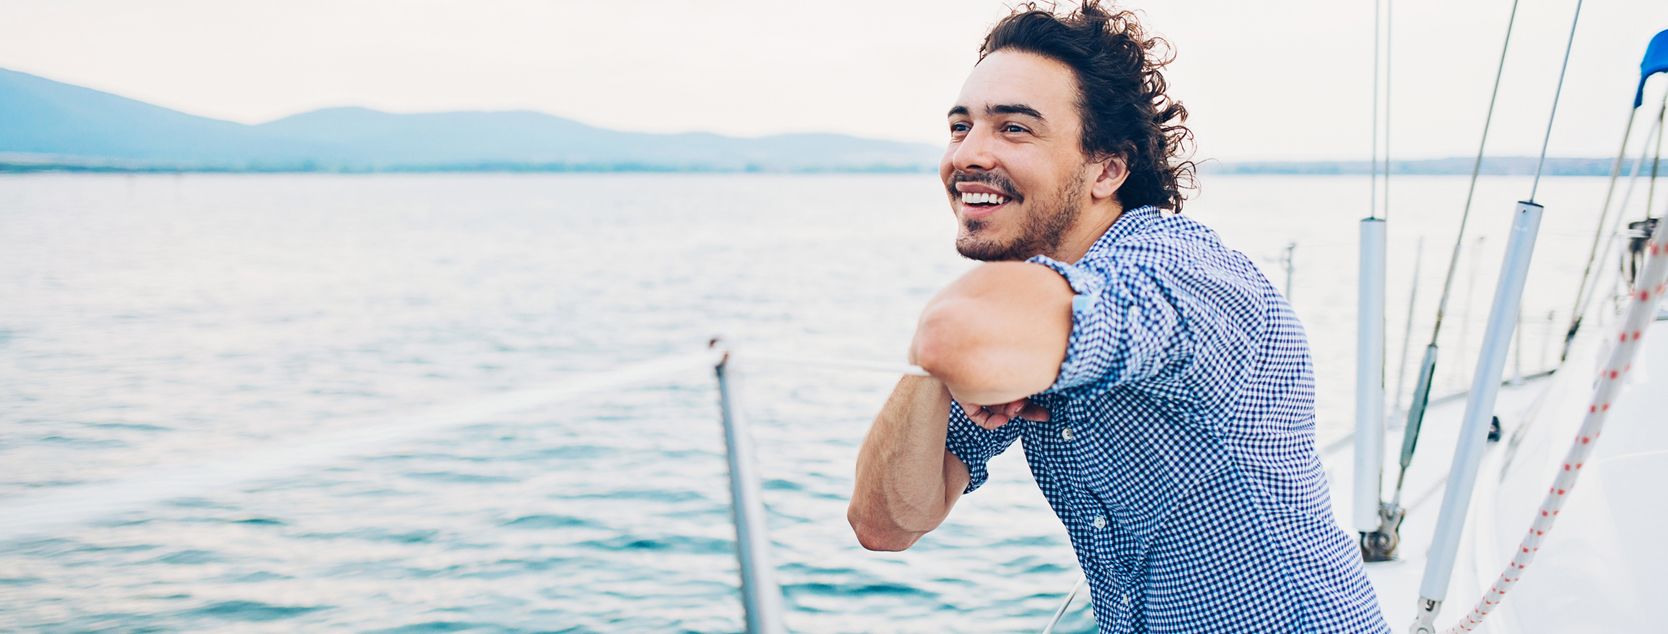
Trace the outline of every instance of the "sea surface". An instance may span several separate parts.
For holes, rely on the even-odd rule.
[[[0,630],[56,631],[723,632],[743,627],[714,376],[700,367],[625,387],[543,401],[511,411],[487,406],[494,395],[590,380],[626,365],[700,350],[716,335],[737,351],[738,400],[753,429],[776,567],[792,631],[1036,631],[1080,574],[1062,528],[1037,491],[1017,448],[993,461],[991,484],[962,501],[945,525],[902,554],[863,551],[844,522],[857,446],[896,375],[746,360],[746,352],[901,364],[917,313],[933,293],[971,266],[952,250],[954,223],[934,175],[621,175],[33,175],[0,177],[0,513],[17,526],[20,500],[46,500],[83,518],[0,538]],[[1285,287],[1284,253],[1292,246],[1291,298],[1311,337],[1319,384],[1319,442],[1340,438],[1352,423],[1358,222],[1371,202],[1366,177],[1207,176],[1186,208]],[[1465,177],[1396,177],[1392,182],[1388,387],[1412,390],[1400,359],[1417,356],[1428,336],[1466,191]],[[1521,351],[1507,367],[1531,373],[1553,362],[1595,229],[1603,179],[1547,178],[1539,190],[1547,209],[1522,318]],[[1483,178],[1454,283],[1437,394],[1468,385],[1515,200],[1528,194],[1529,178]],[[307,452],[308,440],[365,428],[384,430],[372,445],[350,453]],[[147,503],[122,483],[191,493]],[[1090,631],[1093,617],[1079,602],[1061,631]],[[470,420],[441,428],[416,424],[440,409]],[[1412,297],[1412,344],[1403,348]]]

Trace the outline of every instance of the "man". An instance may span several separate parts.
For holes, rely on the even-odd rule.
[[[1304,333],[1287,302],[1244,255],[1223,246],[1211,230],[1178,214],[1193,165],[1180,159],[1187,136],[1184,109],[1165,94],[1163,40],[1146,36],[1133,13],[1110,11],[1092,0],[1066,17],[1028,6],[994,26],[948,118],[950,140],[940,172],[960,228],[955,245],[964,256],[985,262],[934,296],[922,314],[909,355],[932,376],[903,378],[877,417],[860,451],[849,519],[861,544],[872,550],[903,550],[941,523],[957,500],[985,482],[987,461],[1021,438],[1034,478],[1064,525],[1091,587],[1094,611],[1102,631],[1203,632],[1388,632],[1353,540],[1336,524],[1314,442],[1313,374]]]

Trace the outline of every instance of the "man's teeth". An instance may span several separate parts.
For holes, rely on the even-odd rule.
[[[988,193],[965,192],[961,194],[961,201],[965,204],[1002,204],[1008,201],[1007,197],[998,194]]]

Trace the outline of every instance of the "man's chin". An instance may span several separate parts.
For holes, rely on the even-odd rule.
[[[956,240],[956,248],[959,254],[970,259],[980,261],[1014,261],[1029,258],[1030,254],[1022,254],[1016,243],[1002,243],[997,241],[980,239],[976,237],[963,235]]]

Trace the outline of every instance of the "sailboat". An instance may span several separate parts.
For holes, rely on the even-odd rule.
[[[1361,382],[1354,450],[1326,456],[1339,522],[1360,530],[1367,570],[1392,625],[1413,620],[1410,632],[1657,631],[1668,621],[1668,606],[1653,598],[1656,575],[1668,566],[1668,555],[1655,543],[1655,529],[1668,521],[1668,507],[1656,484],[1668,480],[1668,428],[1662,427],[1662,393],[1668,393],[1668,313],[1660,309],[1668,268],[1668,230],[1651,219],[1631,223],[1627,234],[1616,231],[1646,155],[1641,151],[1613,221],[1611,204],[1648,79],[1668,70],[1668,31],[1664,30],[1647,46],[1623,141],[1612,167],[1611,179],[1560,364],[1552,372],[1527,380],[1503,381],[1504,365],[1542,210],[1533,197],[1517,203],[1510,247],[1501,271],[1483,354],[1467,398],[1426,402],[1437,347],[1433,334],[1400,447],[1386,447],[1382,386],[1375,346],[1382,346],[1382,300],[1382,228],[1363,223]],[[1452,463],[1409,465],[1419,445],[1428,453],[1452,449]],[[1666,97],[1642,143],[1646,151],[1660,145]],[[1383,500],[1384,465],[1400,465],[1392,499]],[[1601,288],[1622,289],[1594,310]],[[1578,2],[1570,42],[1581,11]]]
[[[1668,555],[1654,540],[1658,527],[1668,525],[1668,503],[1656,487],[1668,480],[1668,428],[1660,424],[1668,385],[1668,317],[1659,298],[1668,288],[1668,224],[1642,220],[1620,228],[1649,150],[1662,145],[1665,98],[1631,168],[1619,205],[1607,194],[1559,366],[1548,374],[1506,382],[1504,365],[1542,209],[1531,194],[1518,205],[1483,353],[1471,390],[1460,398],[1430,400],[1429,377],[1438,354],[1427,350],[1400,444],[1390,445],[1383,387],[1385,220],[1374,216],[1363,222],[1360,369],[1356,431],[1347,443],[1329,445],[1325,456],[1339,523],[1360,531],[1367,570],[1391,623],[1411,623],[1412,631],[1659,631],[1668,620],[1668,603],[1654,600],[1656,575],[1668,567]],[[503,394],[483,404],[331,434],[265,452],[262,461],[212,463],[113,486],[84,486],[100,496],[52,493],[9,500],[0,520],[0,541],[202,491],[210,479],[178,477],[182,473],[217,473],[213,486],[250,481],[378,447],[388,439],[464,426],[485,416],[703,368],[716,371],[731,481],[732,507],[748,632],[783,632],[781,592],[775,581],[753,447],[730,376],[735,358],[716,340],[707,351],[630,366],[570,384]],[[1609,195],[1616,193],[1648,79],[1668,71],[1668,31],[1662,31],[1647,46],[1622,145],[1613,163]],[[906,374],[919,369],[833,360],[825,366]],[[1074,606],[1075,589],[1064,596],[1054,620]],[[766,362],[768,354],[738,357]]]
[[[1668,524],[1668,502],[1657,487],[1668,480],[1668,427],[1661,425],[1668,384],[1668,315],[1659,296],[1668,290],[1668,224],[1649,217],[1620,226],[1650,149],[1660,151],[1668,94],[1657,108],[1618,205],[1612,204],[1649,78],[1668,71],[1668,29],[1647,45],[1620,149],[1616,156],[1559,364],[1548,372],[1508,379],[1503,375],[1543,207],[1534,201],[1540,168],[1528,199],[1516,203],[1511,238],[1498,281],[1483,351],[1469,392],[1431,401],[1429,393],[1438,355],[1437,340],[1472,202],[1469,192],[1434,329],[1421,366],[1400,443],[1389,446],[1384,373],[1386,221],[1375,212],[1361,223],[1356,429],[1346,440],[1327,445],[1324,455],[1339,524],[1359,530],[1368,573],[1389,622],[1415,634],[1443,632],[1659,632],[1668,620],[1668,605],[1655,598],[1658,574],[1668,567],[1668,553],[1657,544],[1657,528]],[[1486,122],[1469,191],[1474,192],[1487,141]],[[1047,634],[1072,604],[1075,587],[1043,630]],[[1565,53],[1565,70],[1581,8],[1578,0]],[[1428,454],[1452,451],[1449,465]],[[1649,161],[1651,180],[1657,177],[1658,156]],[[1502,71],[1513,21],[1500,54]],[[1413,458],[1422,445],[1426,456],[1415,466]],[[1556,116],[1556,95],[1547,132]]]
[[[1646,157],[1642,152],[1633,163],[1627,189],[1611,220],[1613,196],[1606,197],[1559,366],[1548,372],[1505,380],[1504,371],[1543,208],[1535,199],[1541,168],[1526,200],[1518,201],[1481,354],[1470,391],[1433,401],[1429,394],[1437,356],[1435,332],[1423,359],[1401,444],[1388,446],[1384,387],[1385,219],[1374,215],[1362,221],[1357,427],[1349,439],[1328,444],[1324,454],[1339,524],[1360,530],[1367,571],[1390,624],[1408,623],[1412,634],[1444,632],[1659,631],[1668,620],[1668,604],[1654,599],[1656,576],[1668,566],[1668,555],[1655,541],[1657,527],[1668,525],[1668,505],[1656,487],[1668,480],[1668,428],[1660,424],[1668,379],[1668,316],[1659,297],[1668,290],[1668,223],[1633,222],[1625,234],[1617,231]],[[781,631],[775,588],[760,557],[758,495],[742,478],[732,479],[749,631]],[[1668,70],[1667,29],[1648,44],[1622,145],[1611,170],[1609,193],[1614,195],[1648,79]],[[1668,102],[1666,95],[1642,146],[1659,148]],[[1082,580],[1068,592],[1042,631],[1049,633],[1083,590]],[[1556,92],[1560,93],[1582,6],[1578,0]],[[1385,497],[1386,465],[1398,465],[1392,496]],[[1487,123],[1471,179],[1473,193],[1487,141]],[[731,448],[748,451],[743,432]],[[734,425],[725,391],[726,426]],[[1422,445],[1425,459],[1414,465],[1413,456]],[[1449,465],[1437,460],[1443,451],[1452,451]],[[1442,304],[1452,286],[1453,260]],[[1556,119],[1556,95],[1547,130]]]

